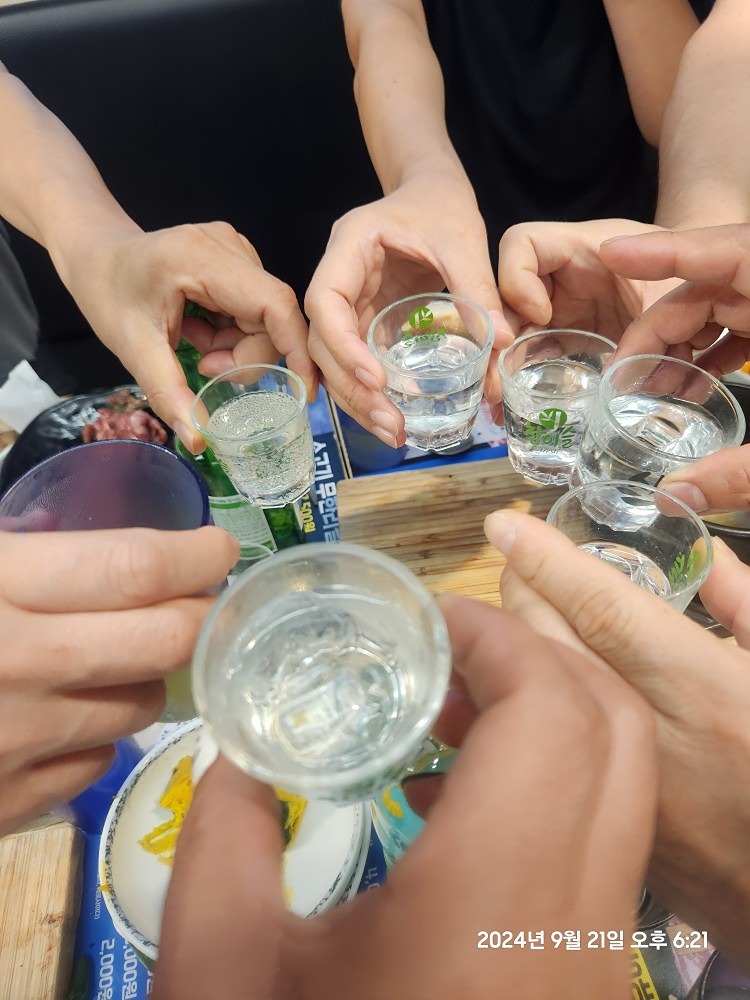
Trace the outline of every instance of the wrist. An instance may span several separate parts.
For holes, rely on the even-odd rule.
[[[660,196],[655,216],[656,224],[672,230],[684,230],[723,225],[750,222],[750,199],[746,193],[740,189],[727,189],[726,185],[718,186],[709,180],[692,186],[687,190],[666,196]]]
[[[410,159],[403,167],[398,178],[398,182],[394,187],[401,187],[408,183],[420,181],[426,179],[434,180],[438,176],[451,183],[460,183],[473,191],[470,181],[456,153],[451,149],[443,152],[435,153],[423,157]]]
[[[94,272],[100,270],[103,259],[107,256],[107,247],[121,244],[143,232],[117,205],[115,211],[88,211],[84,213],[75,213],[75,218],[62,216],[52,231],[44,233],[44,244],[61,279],[75,297],[76,292],[74,287],[77,275],[89,276]]]

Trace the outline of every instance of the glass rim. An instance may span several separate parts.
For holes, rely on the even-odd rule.
[[[173,730],[143,755],[126,778],[109,805],[100,836],[97,854],[99,872],[104,873],[104,878],[109,891],[102,895],[116,929],[131,946],[135,944],[151,961],[158,958],[158,945],[139,929],[120,899],[119,884],[115,881],[113,860],[119,824],[130,797],[143,775],[153,767],[160,757],[203,725],[202,720],[196,718],[178,724]]]
[[[511,380],[515,374],[505,371],[505,360],[517,345],[551,334],[574,334],[586,336],[600,342],[610,348],[614,354],[618,344],[601,334],[576,328],[564,327],[552,327],[526,333],[521,335],[501,351],[498,360],[498,370],[501,378]],[[574,398],[598,392],[598,385],[587,392],[556,393],[554,398]],[[549,393],[531,388],[523,391],[530,396],[535,395],[547,399],[551,398]]]
[[[386,360],[377,352],[374,342],[374,332],[377,326],[386,314],[397,307],[420,300],[443,301],[463,304],[475,310],[486,323],[488,334],[485,344],[480,348],[477,356],[456,371],[467,369],[489,357],[494,343],[495,336],[494,324],[487,310],[474,300],[447,292],[426,292],[406,296],[391,303],[380,310],[370,323],[367,335],[367,344],[372,354],[387,371],[402,375],[407,373],[405,369]],[[432,373],[422,373],[418,376],[420,380],[443,379],[447,376],[443,371]]]
[[[382,771],[387,772],[401,761],[404,751],[396,745],[388,745],[379,752],[376,759],[370,758],[350,769],[327,774],[297,768],[277,771],[257,762],[253,756],[222,735],[212,721],[207,692],[206,677],[210,660],[209,647],[213,627],[224,610],[236,601],[237,596],[249,587],[260,585],[260,577],[284,564],[344,556],[375,564],[407,587],[415,596],[428,619],[438,652],[442,644],[445,656],[434,655],[427,686],[428,696],[411,728],[417,746],[428,732],[442,706],[449,682],[452,664],[451,646],[446,623],[435,597],[411,570],[394,558],[364,545],[344,542],[312,542],[284,550],[250,568],[219,596],[204,621],[196,643],[191,666],[193,695],[198,712],[223,753],[245,772],[264,782],[281,786],[293,791],[304,783],[308,796],[331,799]]]
[[[745,417],[739,402],[724,383],[709,372],[692,363],[679,358],[656,354],[638,354],[619,359],[602,374],[597,390],[597,395],[602,401],[605,419],[616,427],[625,438],[642,452],[668,457],[673,460],[678,459],[686,464],[707,456],[686,455],[679,452],[668,451],[654,446],[646,447],[641,439],[634,435],[621,423],[612,412],[609,405],[605,405],[602,395],[611,379],[611,375],[628,362],[650,360],[672,363],[704,376],[709,382],[719,389],[721,394],[735,414],[737,427],[730,440],[723,443],[721,448],[732,447],[741,442],[746,426]],[[619,396],[627,395],[633,393],[620,393]]]
[[[695,592],[705,582],[713,562],[713,540],[704,519],[686,503],[659,487],[633,480],[597,480],[579,485],[568,490],[552,504],[545,521],[553,527],[552,517],[572,499],[592,490],[598,491],[613,487],[622,492],[623,487],[643,495],[663,498],[684,511],[685,519],[690,521],[698,528],[698,537],[703,540],[705,547],[705,561],[698,578],[699,582]],[[695,586],[695,581],[680,587],[672,592],[672,596],[681,594]],[[655,506],[658,514],[664,517],[679,517],[679,515],[665,513]]]
[[[303,380],[294,372],[284,366],[259,363],[234,367],[212,378],[196,394],[191,407],[191,417],[193,424],[203,437],[213,441],[229,442],[266,440],[278,434],[300,416],[307,404],[307,392]],[[300,392],[299,398],[291,397],[296,403],[295,412],[273,429],[238,435],[227,435],[217,434],[211,431],[199,421],[196,412],[198,404],[202,401],[206,390],[221,382],[230,381],[229,376],[237,373],[251,370],[258,371],[262,370],[266,373],[277,372],[283,373],[289,380],[297,386]]]
[[[186,471],[194,482],[201,498],[202,508],[201,524],[204,526],[209,523],[210,507],[206,485],[194,468],[176,451],[156,442],[125,438],[114,438],[81,443],[64,449],[39,461],[10,484],[0,496],[0,508],[20,493],[23,485],[45,472],[50,465],[63,460],[65,456],[78,453],[84,448],[88,449],[104,445],[119,448],[123,446],[136,446],[137,450],[142,451],[145,445],[151,452],[159,452],[167,456],[169,461],[177,460],[178,464]]]

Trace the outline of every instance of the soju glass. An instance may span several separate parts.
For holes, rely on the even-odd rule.
[[[501,353],[499,364],[509,459],[515,470],[530,480],[545,484],[568,484],[604,366],[617,347],[613,342],[597,334],[573,329],[547,329],[522,335]]]
[[[745,420],[738,401],[724,384],[704,370],[686,361],[661,355],[639,355],[622,359],[611,366],[602,376],[570,480],[572,486],[603,480],[630,480],[655,485],[668,473],[721,449],[741,444],[745,430]]]
[[[385,394],[404,415],[407,443],[419,449],[439,451],[451,448],[468,438],[477,418],[494,337],[494,328],[488,313],[480,306],[466,299],[446,293],[431,293],[407,297],[385,308],[373,319],[368,332],[368,346],[385,370],[387,379]]]
[[[442,705],[450,676],[451,654],[446,625],[434,599],[414,575],[399,562],[363,546],[341,543],[313,543],[278,554],[247,571],[221,596],[204,623],[193,659],[193,690],[197,708],[224,754],[248,774],[303,796],[342,804],[368,799],[397,780],[414,758]]]
[[[280,366],[256,364],[234,368],[206,383],[197,395],[192,408],[193,423],[210,446],[215,456],[238,491],[251,503],[261,507],[282,507],[306,494],[314,482],[314,451],[304,383],[296,374]]]
[[[573,541],[578,547],[614,567],[642,588],[663,599],[681,612],[685,609],[707,578],[712,563],[712,545],[709,533],[701,518],[685,504],[663,491],[651,486],[631,481],[592,482],[571,490],[554,502],[546,520]]]

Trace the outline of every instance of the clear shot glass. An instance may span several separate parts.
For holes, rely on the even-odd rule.
[[[709,533],[701,518],[686,505],[669,494],[652,486],[630,481],[588,483],[569,491],[555,502],[546,520],[573,541],[578,547],[617,569],[645,590],[665,600],[679,611],[684,611],[707,578],[712,563],[712,545]]]
[[[297,794],[344,804],[368,799],[398,779],[413,758],[442,706],[450,675],[451,655],[446,625],[434,599],[414,575],[399,562],[363,546],[344,543],[314,543],[280,553],[250,569],[225,591],[206,619],[197,644],[193,662],[193,693],[199,711],[223,753],[248,774]]]
[[[431,293],[407,297],[388,306],[373,319],[368,332],[368,346],[385,370],[387,381],[385,394],[404,415],[407,444],[423,450],[441,451],[454,447],[469,437],[477,417],[494,337],[494,328],[488,313],[480,306],[466,299],[446,293]]]
[[[572,486],[603,480],[632,480],[656,486],[666,474],[724,448],[741,444],[745,431],[745,418],[736,398],[724,384],[704,370],[686,361],[659,355],[636,355],[617,361],[602,376],[570,480]]]
[[[280,366],[258,364],[234,368],[208,382],[197,395],[192,408],[193,423],[207,442],[239,493],[246,497],[250,503],[263,507],[281,507],[298,499],[311,489],[314,479],[314,451],[304,383],[296,374]]]
[[[523,335],[501,353],[499,364],[509,459],[515,470],[527,478],[538,483],[561,485],[568,484],[605,363],[615,351],[616,344],[598,334],[572,329],[548,329]]]

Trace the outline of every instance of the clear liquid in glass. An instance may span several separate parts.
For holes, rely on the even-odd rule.
[[[724,442],[724,434],[717,420],[703,407],[688,402],[642,394],[618,396],[609,403],[609,410],[615,418],[614,422],[593,418],[581,443],[577,469],[572,481],[576,484],[600,480],[629,479],[655,485],[668,472],[720,449]]]
[[[512,382],[504,382],[504,409],[509,455],[515,470],[538,482],[563,485],[568,482],[587,421],[592,398],[600,379],[600,368],[583,360],[571,359],[553,359],[531,364],[517,371]],[[542,404],[538,395],[530,395],[531,391],[535,394],[545,394],[546,399]]]
[[[207,427],[209,434],[224,438],[240,439],[228,443],[218,442],[215,447],[216,456],[239,492],[251,500],[260,497],[267,505],[280,506],[299,498],[311,485],[314,475],[313,445],[309,422],[302,417],[291,423],[298,410],[298,402],[287,393],[259,391],[230,398],[211,414]],[[283,425],[289,420],[289,426],[265,440],[241,442],[242,437],[249,438]]]
[[[601,541],[582,544],[578,548],[593,555],[625,575],[640,587],[661,598],[669,598],[672,588],[666,575],[654,560],[631,547],[617,543]]]
[[[405,658],[404,649],[413,651],[409,624],[393,620],[393,607],[373,598],[355,595],[293,593],[273,601],[247,624],[235,664],[228,664],[229,688],[226,704],[227,718],[221,725],[230,727],[248,754],[278,757],[318,773],[344,770],[360,765],[388,745],[413,701],[413,662]]]
[[[388,385],[385,390],[386,396],[403,412],[408,443],[424,450],[440,450],[454,446],[468,437],[475,422],[483,390],[485,369],[481,368],[477,378],[477,366],[471,364],[479,359],[481,350],[473,340],[461,335],[448,332],[403,338],[393,345],[385,355],[385,360],[399,368],[398,386]]]

